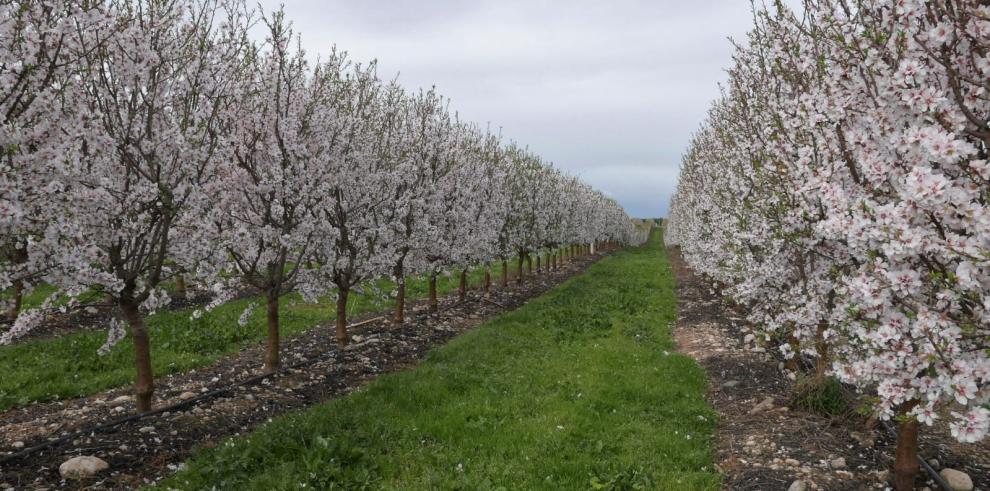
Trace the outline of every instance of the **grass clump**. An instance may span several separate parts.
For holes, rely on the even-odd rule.
[[[840,382],[835,377],[826,377],[818,381],[813,377],[808,377],[800,380],[795,387],[795,393],[791,403],[793,407],[803,409],[816,414],[829,417],[843,416],[850,411],[850,402]]]

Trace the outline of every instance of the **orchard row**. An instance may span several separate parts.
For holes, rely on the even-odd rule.
[[[728,84],[686,153],[666,232],[667,242],[680,246],[689,264],[725,286],[727,293],[750,310],[757,337],[779,348],[786,357],[812,356],[817,378],[831,375],[870,392],[876,414],[900,424],[895,479],[898,489],[908,489],[918,466],[915,455],[918,427],[945,417],[952,435],[964,443],[986,439],[990,423],[990,165],[987,160],[990,138],[990,9],[984,1],[890,1],[806,0],[800,15],[782,7],[758,11],[746,45],[737,46]]]
[[[520,146],[502,141],[496,132],[459,119],[435,89],[408,92],[396,83],[378,78],[375,64],[354,63],[334,48],[313,63],[282,13],[258,13],[237,0],[59,0],[43,2],[17,0],[0,5],[0,258],[0,290],[14,291],[14,325],[0,337],[7,344],[39,323],[60,298],[97,290],[113,301],[121,319],[112,323],[106,348],[129,335],[135,344],[138,408],[149,410],[153,388],[149,335],[143,317],[169,304],[164,282],[193,280],[214,290],[214,307],[248,286],[266,298],[268,343],[265,369],[279,367],[279,298],[292,290],[313,301],[331,295],[338,302],[337,339],[346,344],[346,303],[353,288],[374,279],[391,276],[398,286],[396,320],[402,322],[405,277],[471,267],[547,253],[556,265],[556,252],[575,244],[644,241],[617,203]],[[59,290],[39,308],[19,310],[21,295],[44,281]],[[264,31],[263,43],[252,39]]]

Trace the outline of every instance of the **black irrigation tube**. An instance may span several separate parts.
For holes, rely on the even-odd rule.
[[[920,452],[920,446],[919,444],[917,459],[920,465],[939,486],[944,491],[954,491],[953,489],[942,477],[926,460],[921,457]],[[896,429],[886,421],[882,421],[881,426],[887,431],[889,435],[896,439],[898,433]]]
[[[166,412],[179,410],[232,391],[238,388],[256,384],[268,378],[293,370],[313,365],[333,357],[339,350],[329,354],[305,360],[280,369],[276,372],[260,374],[238,382],[207,392],[177,403],[145,412],[133,414],[124,417],[94,425],[44,442],[4,456],[0,458],[0,466],[63,443],[99,431],[116,427],[129,422],[135,421]],[[468,300],[458,300],[433,312],[427,312],[427,316],[441,313],[468,302]],[[504,309],[511,308],[483,297],[474,298],[475,302],[486,301]],[[386,318],[380,316],[353,324],[350,328]]]
[[[17,452],[0,457],[0,466],[86,435],[119,426],[126,423],[139,420],[162,413],[180,410],[198,403],[230,392],[240,387],[244,387],[256,384],[270,377],[283,374],[289,371],[313,365],[332,358],[339,350],[326,355],[311,358],[283,368],[275,372],[260,374],[232,384],[207,392],[177,403],[148,411],[129,415],[124,417],[94,425],[44,442],[24,449]],[[466,300],[459,300],[427,315],[443,312],[468,302]],[[372,321],[383,320],[385,316],[380,316],[375,318],[353,324],[351,328],[366,324]]]
[[[954,491],[952,487],[943,479],[941,475],[930,466],[920,455],[921,448],[919,444],[917,459],[922,467],[937,484],[941,487],[943,491]],[[805,370],[811,370],[815,367],[814,360],[809,357],[799,356],[799,363]],[[885,421],[881,421],[883,428],[887,431],[888,435],[896,441],[898,431]],[[842,383],[841,386],[847,391],[854,393],[858,392],[855,387],[848,384]],[[770,354],[776,359],[781,360],[780,356],[774,354]],[[767,353],[771,353],[768,349]]]
[[[919,444],[917,459],[920,465],[932,479],[941,487],[943,491],[953,491],[953,489],[938,472],[933,469],[920,455],[920,446]],[[814,360],[808,357],[798,355],[799,364],[806,370],[812,370],[815,365]],[[882,425],[889,435],[896,440],[898,434],[897,430],[884,421]],[[764,351],[777,360],[786,361],[781,359],[781,355],[774,353],[770,350]],[[847,390],[853,392],[857,392],[855,388],[847,384],[840,384]],[[745,320],[745,315],[737,315],[740,319]],[[719,303],[725,305],[725,302],[719,299]],[[718,296],[722,296],[719,288]],[[730,322],[730,327],[735,328]]]

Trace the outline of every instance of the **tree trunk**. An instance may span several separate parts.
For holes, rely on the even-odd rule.
[[[467,288],[467,269],[465,268],[460,271],[459,286],[459,300],[463,302],[466,300]]]
[[[338,293],[336,319],[336,339],[340,347],[346,347],[349,341],[349,336],[347,330],[347,303],[350,289],[340,288]]]
[[[152,409],[152,397],[154,388],[150,349],[150,339],[148,331],[144,323],[143,318],[138,309],[138,304],[132,300],[120,300],[119,307],[124,319],[130,328],[135,350],[135,364],[137,376],[134,388],[137,407],[138,412],[146,412]]]
[[[404,315],[405,299],[406,293],[404,279],[404,269],[403,264],[400,260],[395,266],[393,272],[393,277],[397,284],[397,292],[394,316],[392,321],[396,324],[404,324]]]
[[[279,310],[279,298],[277,289],[272,289],[267,294],[267,347],[265,356],[264,367],[265,373],[273,373],[280,367]]]
[[[523,253],[520,253],[518,261],[517,274],[516,283],[521,284],[523,280],[523,273],[524,257]]]
[[[800,343],[798,339],[792,333],[788,338],[788,344],[790,345],[793,356],[787,360],[786,365],[787,369],[793,372],[797,372],[799,367],[800,351]]]
[[[185,280],[183,274],[177,274],[175,282],[175,286],[174,297],[178,299],[187,299],[187,288]]]
[[[490,294],[491,280],[491,274],[490,265],[486,263],[484,271],[484,293],[486,297]]]
[[[526,256],[527,269],[527,273],[531,276],[533,273],[533,264],[532,257],[531,255],[527,253]]]
[[[501,264],[501,274],[502,274],[500,282],[503,288],[507,287],[508,283],[508,265],[506,260],[503,260]]]
[[[23,281],[19,279],[13,283],[13,304],[7,313],[7,317],[12,320],[18,317],[22,306],[24,286]]]
[[[429,312],[438,312],[437,286],[437,276],[436,272],[432,272],[429,277]]]
[[[914,489],[915,479],[919,470],[919,463],[917,458],[918,442],[918,421],[913,417],[904,416],[908,418],[900,422],[895,453],[895,459],[893,477],[894,488],[898,491],[909,491]],[[902,407],[900,414],[905,415],[916,405],[917,401],[908,401]]]
[[[817,355],[815,369],[815,381],[819,384],[823,383],[828,369],[829,357],[828,343],[824,338],[824,333],[827,328],[827,322],[821,320],[816,332],[816,346]]]
[[[537,252],[536,257],[536,269],[537,273],[541,273],[542,272],[541,263],[541,254]]]

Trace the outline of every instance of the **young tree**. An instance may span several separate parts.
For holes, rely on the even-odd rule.
[[[323,186],[325,198],[318,212],[322,222],[335,231],[334,236],[315,248],[321,275],[336,287],[337,304],[336,339],[341,346],[348,344],[347,321],[347,304],[351,290],[366,281],[387,274],[392,265],[391,236],[395,226],[387,220],[395,215],[385,206],[397,193],[396,189],[402,181],[396,174],[402,114],[402,90],[396,83],[381,84],[373,64],[365,67],[356,66],[349,73],[335,69],[324,69],[323,76],[330,77],[335,94],[328,106],[336,116],[326,137],[340,147],[323,161],[325,172]]]
[[[239,98],[234,81],[242,68],[239,59],[243,52],[246,14],[238,3],[175,1],[110,2],[108,9],[115,22],[123,26],[112,39],[81,45],[80,58],[88,132],[83,143],[82,158],[58,176],[69,184],[66,192],[48,198],[61,219],[47,230],[73,245],[59,249],[55,267],[45,279],[73,295],[92,287],[107,292],[115,301],[134,343],[137,369],[136,398],[139,411],[149,411],[154,388],[149,337],[142,311],[151,312],[168,303],[168,295],[158,286],[170,273],[165,264],[168,257],[180,259],[199,250],[200,245],[183,242],[175,235],[177,223],[199,214],[190,209],[208,202],[201,194],[203,181],[213,176],[215,163],[229,157],[222,135],[229,126],[233,103]]]
[[[265,21],[268,32],[266,44],[258,55],[250,58],[250,71],[235,120],[231,159],[219,161],[216,168],[217,176],[210,184],[210,195],[217,199],[207,214],[214,249],[224,251],[211,257],[219,263],[201,270],[217,281],[234,274],[234,278],[260,291],[266,302],[267,344],[263,368],[270,373],[279,367],[279,298],[297,287],[304,292],[314,291],[315,286],[306,284],[316,277],[304,269],[315,243],[332,239],[332,229],[320,228],[314,212],[323,200],[321,180],[325,171],[322,162],[334,149],[334,142],[325,134],[334,114],[325,110],[333,93],[330,79],[319,74],[314,75],[301,50],[292,48],[293,35],[280,10]],[[337,67],[335,60],[327,64]]]
[[[0,4],[0,148],[0,292],[12,288],[12,301],[8,304],[0,303],[0,313],[15,321],[20,315],[22,298],[51,267],[52,251],[60,248],[58,238],[45,234],[46,229],[58,216],[48,199],[51,194],[61,192],[68,183],[55,177],[80,157],[87,132],[85,116],[78,108],[82,100],[77,79],[80,74],[78,58],[86,53],[83,47],[98,49],[113,35],[114,24],[100,4],[80,1],[35,2],[18,0]],[[29,329],[38,316],[33,314],[20,319],[0,340],[6,343]]]

